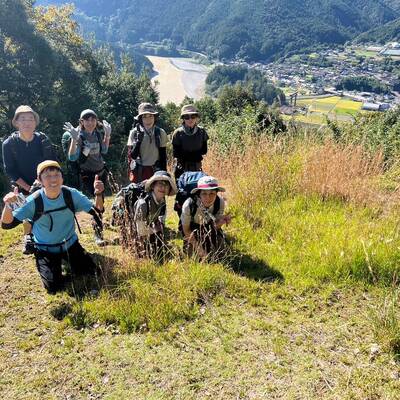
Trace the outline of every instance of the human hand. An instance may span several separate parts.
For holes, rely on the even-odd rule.
[[[97,195],[102,194],[104,191],[104,184],[100,179],[98,175],[95,176],[94,185],[94,194]]]
[[[80,130],[80,126],[79,126],[75,128],[70,122],[65,122],[67,123],[64,123],[63,129],[68,132],[69,132],[73,140],[77,141],[79,137],[81,129]]]
[[[10,205],[17,202],[18,200],[19,190],[18,192],[18,187],[15,187],[13,191],[8,193],[3,197],[3,201],[6,205]]]
[[[229,214],[227,214],[222,217],[223,221],[223,223],[227,225],[231,222],[232,218],[233,217]]]
[[[105,136],[106,138],[110,138],[112,129],[110,124],[105,120],[102,121],[103,124]]]

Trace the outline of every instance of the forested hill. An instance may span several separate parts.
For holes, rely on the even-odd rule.
[[[251,60],[270,60],[279,56],[314,48],[319,45],[343,43],[374,27],[379,27],[400,17],[400,2],[396,0],[280,0],[198,0],[194,2],[187,0],[150,0],[146,2],[135,0],[75,0],[78,20],[82,23],[86,31],[95,31],[97,39],[111,41],[121,41],[133,44],[142,41],[155,41],[170,40],[173,45],[204,52],[216,58],[230,58],[239,57]],[[59,0],[39,0],[36,4],[63,3]]]

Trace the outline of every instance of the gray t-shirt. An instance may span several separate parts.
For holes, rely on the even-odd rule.
[[[153,193],[151,193],[149,204],[147,203],[146,199],[142,198],[137,201],[135,205],[134,220],[136,227],[137,232],[139,236],[148,236],[161,230],[161,224],[164,224],[166,216],[161,214],[162,210],[165,206],[165,200],[159,203],[156,201]],[[149,226],[149,222],[151,223]]]
[[[127,144],[129,146],[135,146],[138,139],[138,135],[144,136],[143,137],[140,147],[140,157],[136,161],[139,165],[148,166],[153,166],[159,159],[159,151],[155,139],[154,127],[149,131],[145,131],[144,128],[139,125],[138,128],[131,129],[129,136]],[[167,134],[163,129],[159,128],[160,130],[160,147],[167,147]]]
[[[189,198],[185,201],[182,207],[181,222],[183,227],[190,230],[190,225],[192,221],[190,208],[191,202],[196,201],[197,203],[197,210],[194,216],[193,221],[195,223],[201,225],[209,223],[214,218],[217,220],[221,218],[224,214],[225,204],[224,198],[220,197],[220,206],[218,211],[215,216],[213,213],[214,209],[214,205],[206,209],[202,204],[199,197],[195,197],[196,200]]]
[[[101,144],[99,142],[98,137],[96,131],[90,134],[82,130],[80,137],[78,141],[78,147],[83,154],[87,157],[85,161],[80,164],[81,169],[85,171],[89,171],[94,172],[101,171],[104,167],[105,163],[103,159],[102,154],[107,154],[108,148],[104,143],[100,134]]]

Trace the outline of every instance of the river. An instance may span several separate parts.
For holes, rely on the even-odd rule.
[[[205,93],[205,81],[210,68],[196,62],[192,59],[188,58],[146,56],[153,65],[153,69],[156,73],[152,80],[156,85],[156,90],[159,92],[160,98],[159,102],[163,105],[169,102],[173,102],[178,104],[187,96],[197,100],[203,97]]]

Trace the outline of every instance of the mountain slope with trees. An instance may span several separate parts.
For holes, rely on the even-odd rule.
[[[343,43],[374,27],[379,27],[400,17],[400,8],[398,2],[367,0],[252,0],[245,2],[238,0],[200,0],[193,2],[186,0],[173,0],[166,2],[162,0],[152,0],[145,3],[135,0],[110,1],[106,0],[76,0],[77,18],[83,25],[86,31],[93,31],[98,39],[114,42],[120,41],[131,44],[147,41],[160,42],[168,39],[176,46],[207,53],[211,57],[221,59],[240,58],[265,61],[297,52],[306,51],[321,45],[329,45]],[[41,0],[36,4],[63,3],[59,0]]]

